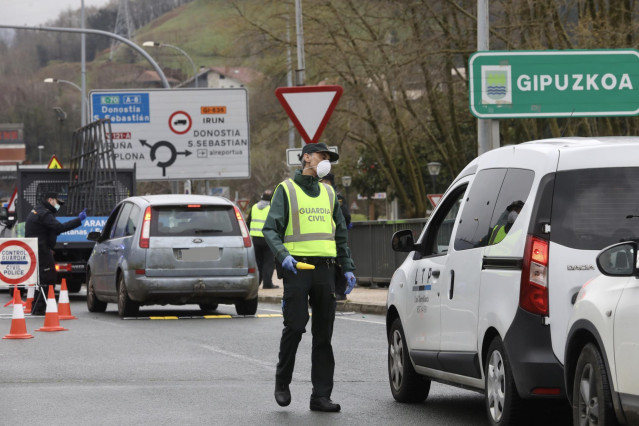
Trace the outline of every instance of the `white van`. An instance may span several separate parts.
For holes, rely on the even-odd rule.
[[[422,401],[428,396],[431,379],[484,392],[489,421],[495,425],[516,424],[525,412],[524,400],[545,398],[566,399],[563,365],[567,326],[575,299],[582,285],[598,274],[595,259],[601,249],[616,242],[639,239],[639,137],[612,137],[608,138],[564,138],[543,140],[499,148],[478,157],[463,170],[448,189],[415,243],[411,231],[399,231],[392,237],[393,250],[410,253],[394,274],[389,287],[387,304],[388,368],[392,395],[400,402]]]

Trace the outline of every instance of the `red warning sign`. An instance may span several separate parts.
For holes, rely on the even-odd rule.
[[[37,239],[32,238],[26,239],[0,239],[0,283],[14,285],[36,283],[37,279],[36,266],[37,268]]]

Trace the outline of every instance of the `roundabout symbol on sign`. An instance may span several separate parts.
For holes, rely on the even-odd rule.
[[[170,155],[166,161],[158,161],[156,165],[162,169],[163,176],[166,176],[166,168],[172,165],[176,160],[178,155],[184,155],[185,157],[189,156],[191,152],[187,150],[178,152],[173,143],[166,141],[159,141],[153,144],[150,144],[145,140],[140,139],[140,143],[144,146],[150,148],[150,156],[152,161],[156,161],[157,155],[157,150],[160,148],[164,148],[169,150]]]
[[[4,283],[14,285],[21,284],[28,280],[33,274],[37,264],[36,255],[29,245],[22,241],[12,240],[0,244],[0,278]],[[2,252],[7,249],[16,246],[20,248],[14,251],[23,250],[27,256],[20,256],[19,254],[10,256],[4,256]],[[21,275],[16,278],[12,278],[6,275],[9,270],[19,272]],[[25,267],[28,268],[25,274],[24,270]]]
[[[172,114],[169,119],[169,126],[172,131],[177,134],[180,135],[187,133],[190,129],[192,125],[192,120],[189,114],[183,111],[177,111]]]

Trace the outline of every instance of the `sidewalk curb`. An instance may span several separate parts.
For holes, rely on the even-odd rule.
[[[384,315],[386,312],[386,305],[380,305],[352,302],[347,300],[345,301],[338,301],[337,304],[336,310],[342,312],[356,312],[360,313]],[[258,295],[258,302],[281,304],[282,297],[272,296]]]

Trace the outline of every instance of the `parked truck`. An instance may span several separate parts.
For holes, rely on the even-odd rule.
[[[78,292],[86,279],[86,265],[95,243],[86,239],[89,232],[101,231],[110,213],[117,203],[127,197],[135,195],[136,183],[135,169],[116,169],[111,140],[111,129],[109,120],[99,120],[79,129],[73,135],[71,166],[67,169],[25,169],[18,167],[17,174],[16,224],[13,228],[14,237],[24,237],[24,224],[30,211],[41,202],[43,195],[47,192],[57,192],[62,200],[66,201],[55,216],[63,223],[76,217],[83,208],[87,208],[87,218],[80,227],[59,235],[56,244],[54,257],[58,274],[58,284],[65,277],[69,292]]]

